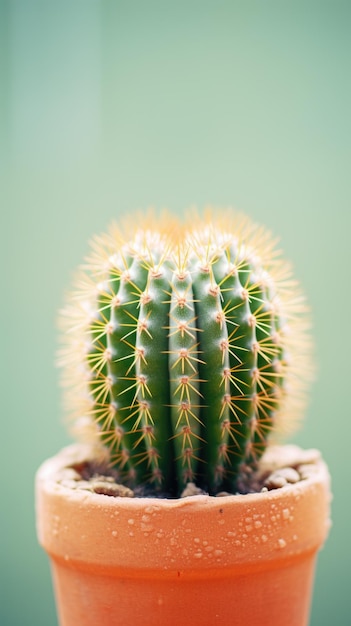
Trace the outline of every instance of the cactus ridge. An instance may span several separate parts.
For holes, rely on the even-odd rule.
[[[302,406],[306,383],[311,366],[305,302],[287,264],[283,261],[269,233],[242,216],[229,211],[218,218],[213,215],[201,215],[182,225],[168,216],[163,220],[159,216],[138,218],[138,228],[128,236],[114,226],[107,235],[94,239],[92,253],[77,280],[77,289],[63,313],[66,346],[62,349],[63,381],[67,388],[67,405],[73,406],[76,420],[108,449],[111,463],[118,469],[123,480],[132,485],[149,482],[164,492],[177,496],[188,482],[194,482],[211,493],[223,490],[235,491],[242,467],[254,467],[267,446],[270,435],[296,419]]]

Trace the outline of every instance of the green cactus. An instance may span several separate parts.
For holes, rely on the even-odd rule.
[[[308,327],[304,300],[287,264],[283,261],[269,233],[241,215],[226,211],[219,214],[208,212],[179,223],[170,216],[135,216],[136,229],[112,227],[108,234],[94,240],[92,254],[78,277],[77,288],[64,312],[67,345],[63,352],[64,380],[68,387],[67,404],[108,451],[111,464],[118,469],[121,479],[128,485],[152,484],[154,489],[170,495],[179,495],[189,481],[213,494],[223,490],[236,492],[241,472],[255,468],[272,434],[285,429],[298,418],[310,369]]]

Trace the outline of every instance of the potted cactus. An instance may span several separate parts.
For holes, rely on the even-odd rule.
[[[329,474],[318,452],[275,443],[276,434],[289,432],[301,413],[311,372],[310,343],[305,300],[269,233],[232,211],[209,212],[189,217],[184,224],[170,215],[145,214],[93,241],[91,255],[79,272],[74,290],[62,315],[64,343],[61,352],[65,401],[81,440],[44,463],[36,475],[38,537],[51,559],[59,616],[61,626],[174,625],[180,622],[194,625],[307,626],[316,554],[326,538],[329,521]]]

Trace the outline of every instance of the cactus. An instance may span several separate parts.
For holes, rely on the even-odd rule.
[[[168,215],[136,215],[134,225],[112,226],[107,234],[94,239],[90,256],[78,275],[76,286],[63,313],[66,346],[61,350],[68,405],[81,425],[108,450],[110,463],[118,470],[121,480],[131,486],[149,484],[156,490],[177,497],[189,481],[213,495],[222,490],[236,492],[242,472],[255,468],[272,435],[290,428],[301,412],[310,365],[310,344],[304,299],[287,263],[283,261],[270,234],[243,216],[230,211],[194,214],[183,223]]]

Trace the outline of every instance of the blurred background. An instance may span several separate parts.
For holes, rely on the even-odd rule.
[[[333,476],[333,529],[324,550],[320,552],[310,626],[348,626],[350,622],[350,577],[349,502],[351,415],[346,392],[350,382],[349,362],[350,334],[346,319],[350,311],[351,145],[351,2],[347,0],[172,0],[0,0],[1,82],[2,268],[2,367],[1,460],[2,464],[0,626],[53,626],[57,624],[47,557],[36,543],[32,482],[39,463],[70,441],[62,421],[54,357],[57,344],[56,317],[73,272],[88,250],[87,241],[126,211],[152,206],[180,211],[191,205],[232,205],[269,227],[279,237],[286,255],[292,261],[313,309],[318,372],[304,426],[293,440],[306,447],[320,447]]]

